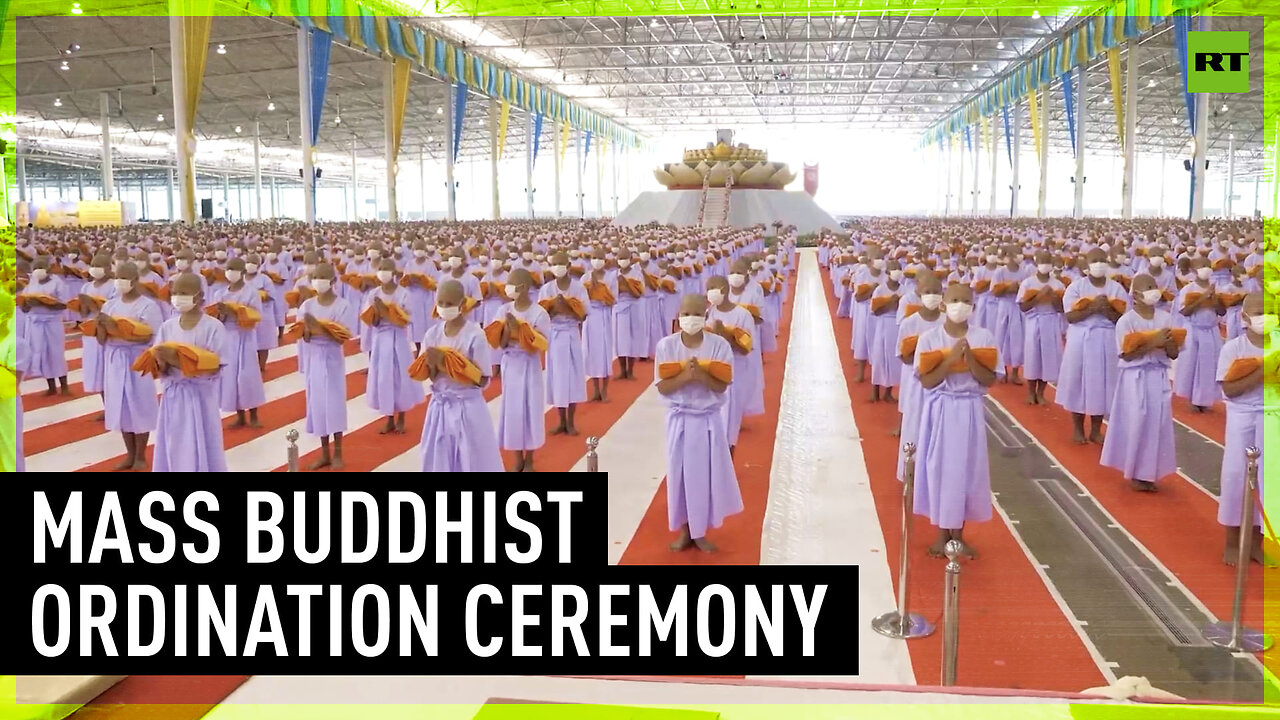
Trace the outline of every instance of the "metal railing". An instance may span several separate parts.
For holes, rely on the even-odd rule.
[[[289,443],[287,450],[287,462],[288,472],[299,472],[299,449],[296,443],[300,436],[296,429],[290,429],[286,434],[286,438]]]
[[[874,631],[884,636],[897,639],[912,639],[930,636],[936,627],[923,616],[909,612],[909,563],[914,490],[915,456],[916,446],[912,443],[907,443],[903,446],[904,460],[899,572],[897,608],[874,618],[871,624]]]
[[[599,471],[599,465],[597,449],[600,441],[599,437],[593,436],[587,438],[586,442],[587,450],[586,461],[587,459],[587,472],[594,473]]]
[[[1258,468],[1261,451],[1256,446],[1245,449],[1246,459],[1245,476],[1242,489],[1241,516],[1236,561],[1236,578],[1232,609],[1233,616],[1230,622],[1221,621],[1208,625],[1203,632],[1204,637],[1215,645],[1236,652],[1258,653],[1268,650],[1273,644],[1273,639],[1260,631],[1243,627],[1243,603],[1249,563],[1251,559],[1254,531],[1254,500],[1258,485]]]
[[[952,539],[945,544],[945,553],[948,560],[945,573],[943,624],[943,650],[941,680],[941,685],[945,687],[955,686],[958,660],[959,632],[959,577],[961,569],[958,559],[963,551],[963,545],[959,541]]]

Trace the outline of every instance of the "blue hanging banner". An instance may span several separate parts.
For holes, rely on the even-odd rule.
[[[310,51],[309,63],[311,80],[309,118],[311,129],[311,139],[313,147],[318,144],[325,98],[333,37],[330,33],[311,31],[309,46]]]
[[[585,171],[588,156],[590,151],[592,135],[592,131],[587,131],[585,135],[585,142],[583,155],[584,165],[584,169]]]
[[[1006,105],[1002,110],[1004,130],[1004,134],[1006,142],[1006,147],[1009,162],[1011,169],[1013,165],[1012,148],[1012,141],[1008,108]]]
[[[964,131],[964,136],[967,150],[971,153],[973,149],[972,144],[970,130],[970,126],[965,126]]]
[[[1172,18],[1173,23],[1175,56],[1180,67],[1183,86],[1183,93],[1187,116],[1190,136],[1194,138],[1196,134],[1198,116],[1195,97],[1187,91],[1188,85],[1188,65],[1187,36],[1191,28],[1192,18],[1184,11],[1178,11]],[[1194,152],[1190,170],[1188,220],[1194,215],[1194,197],[1199,168],[1194,165]],[[1197,19],[1197,29],[1199,24]]]
[[[454,162],[456,163],[460,149],[460,144],[466,107],[467,97],[467,87],[460,81],[455,84],[455,104],[453,122],[453,138],[452,153]]]
[[[1074,90],[1070,72],[1061,75],[1062,88],[1066,116],[1073,154],[1075,157],[1077,150],[1076,144],[1075,105]]]
[[[540,146],[540,141],[544,116],[542,113],[538,113],[535,118],[533,137],[533,163],[536,167],[536,162]]]

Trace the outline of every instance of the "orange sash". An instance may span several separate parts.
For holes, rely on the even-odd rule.
[[[1229,269],[1235,265],[1234,261],[1229,258],[1222,258],[1212,262],[1212,270],[1220,270]]]
[[[168,286],[159,286],[153,282],[139,282],[139,289],[148,295],[155,299],[167,302],[170,294]]]
[[[929,351],[918,355],[919,370],[922,375],[931,372],[939,367],[949,352],[950,349]],[[974,357],[981,366],[995,373],[998,354],[996,348],[970,348]],[[966,363],[961,360],[954,360],[950,367],[950,373],[968,372],[969,368]]]
[[[464,297],[462,304],[462,312],[465,313],[470,311],[479,305],[479,300],[469,297]],[[436,320],[440,318],[437,308],[433,306],[432,311],[432,318]]]
[[[643,294],[644,290],[644,285],[642,280],[633,278],[623,275],[619,275],[618,279],[620,283],[625,283],[626,287],[630,288],[633,295],[639,296]]]
[[[462,384],[479,385],[483,377],[482,371],[468,358],[460,352],[454,349],[445,347],[437,348],[443,354],[442,370],[448,378]],[[416,357],[407,370],[411,379],[421,382],[430,378],[425,353]]]
[[[284,284],[284,279],[278,273],[271,271],[266,271],[265,274],[274,284],[279,285]]]
[[[324,332],[337,342],[344,343],[351,339],[351,332],[342,325],[336,322],[328,320],[318,320],[318,323]],[[305,325],[305,320],[300,320],[295,322],[288,328],[287,334],[301,336]]]
[[[225,277],[221,269],[208,267],[200,269],[200,273],[205,279],[207,283],[212,284],[225,281]]]
[[[660,283],[658,277],[642,271],[643,281],[648,288],[657,291],[660,287]]]
[[[156,354],[159,348],[170,348],[176,350],[180,370],[185,377],[203,376],[217,373],[220,366],[220,359],[217,354],[191,345],[175,342],[165,342],[146,349],[133,363],[132,370],[158,378],[162,374]]]
[[[1090,297],[1088,298],[1081,298],[1076,301],[1072,308],[1073,312],[1085,309],[1093,302],[1094,298]],[[1118,313],[1125,313],[1127,305],[1123,299],[1110,299],[1109,303],[1114,310]]]
[[[871,296],[875,286],[871,284],[859,284],[855,290],[855,300],[859,302],[864,302]]]
[[[1243,301],[1245,294],[1243,293],[1223,293],[1219,295],[1219,300],[1223,307],[1229,308],[1239,304]]]
[[[547,339],[540,333],[530,326],[527,322],[520,320],[517,339],[521,349],[530,353],[538,353],[546,351],[548,347]],[[500,347],[502,331],[506,320],[496,320],[484,328],[485,335],[491,346],[496,349]]]
[[[253,329],[261,320],[261,316],[258,311],[246,305],[232,302],[223,302],[235,317],[236,324],[243,329]],[[218,313],[218,309],[217,304],[206,306],[206,314],[217,319]]]
[[[1251,374],[1263,366],[1263,357],[1259,356],[1257,357],[1243,357],[1235,359],[1229,367],[1224,377],[1224,382],[1232,382],[1240,380]]]
[[[675,280],[669,277],[660,278],[659,286],[662,291],[669,294],[675,294],[676,292]]]
[[[302,303],[306,300],[316,296],[317,294],[315,290],[308,286],[300,286],[292,290],[286,291],[285,296],[287,305],[291,308],[299,308]]]
[[[923,305],[913,304],[908,304],[904,310],[903,319],[910,317],[918,312],[923,309]]]
[[[982,279],[973,283],[972,290],[977,293],[982,293],[987,291],[991,285],[991,281],[988,279]]]
[[[850,275],[845,275],[841,280],[841,284],[848,289],[851,285],[851,281],[852,279]]]
[[[1139,331],[1130,333],[1125,336],[1122,343],[1122,353],[1127,354],[1137,351],[1152,340],[1159,334],[1159,330],[1150,330],[1148,331]],[[1172,340],[1180,348],[1185,342],[1187,332],[1186,328],[1170,328]]]
[[[1007,292],[1013,289],[1015,289],[1013,283],[1004,282],[995,283],[991,289],[993,294],[999,295]]]
[[[729,337],[730,341],[744,352],[748,353],[752,350],[753,342],[751,334],[745,329],[726,325],[724,328]]]
[[[265,290],[259,290],[259,296],[260,302],[266,303],[270,301],[270,294]]]
[[[409,323],[409,316],[407,312],[396,304],[388,302],[383,302],[387,308],[387,320],[393,325],[397,327],[406,327]],[[372,326],[377,315],[376,307],[371,304],[361,313],[360,318],[364,323]]]
[[[890,295],[886,296],[875,297],[871,299],[871,309],[873,313],[879,313],[887,307],[893,302],[900,298],[897,296]]]
[[[401,287],[410,287],[414,284],[416,284],[426,291],[433,291],[437,289],[437,285],[435,280],[432,276],[422,273],[404,273],[400,280]]]
[[[919,335],[904,337],[900,344],[899,355],[901,358],[905,359],[914,355],[918,343]]]
[[[758,323],[762,321],[762,318],[760,312],[760,308],[754,305],[742,303],[738,303],[739,307],[746,309],[752,316],[754,321]]]
[[[1028,290],[1021,298],[1020,302],[1026,302],[1037,299],[1040,289]],[[1060,301],[1064,295],[1064,291],[1054,289],[1051,295]]]
[[[82,309],[79,297],[73,298],[67,303],[67,307],[74,312],[85,314],[91,312],[100,310],[105,305],[106,299],[98,296],[88,295],[91,307]]]
[[[579,298],[565,297],[566,304],[575,317],[580,321],[585,320],[586,310]],[[555,305],[555,298],[549,298],[538,301],[540,305],[549,313]]]
[[[167,271],[166,266],[160,263],[153,263],[149,266],[155,274],[161,277],[164,277]]]
[[[50,307],[62,303],[58,299],[50,295],[41,293],[33,294],[20,294],[17,299],[20,301],[24,299],[29,301],[33,301],[42,305]]]
[[[723,383],[731,383],[733,376],[733,368],[731,364],[712,360],[698,360],[698,365],[714,379]],[[659,378],[665,380],[677,377],[687,367],[685,362],[666,362],[659,364],[658,369]]]
[[[115,329],[107,334],[111,337],[128,341],[141,341],[149,339],[153,333],[152,329],[144,323],[130,318],[113,318],[115,322]],[[96,336],[97,332],[98,320],[87,320],[79,324],[82,334]]]
[[[358,291],[363,291],[368,287],[374,287],[378,284],[376,276],[355,274],[344,274],[341,279],[342,281]]]
[[[1162,301],[1167,302],[1174,300],[1176,296],[1175,293],[1169,290],[1163,290],[1161,297]]]
[[[587,281],[585,285],[590,301],[599,302],[610,307],[617,302],[612,292],[607,284],[603,282],[595,282]]]

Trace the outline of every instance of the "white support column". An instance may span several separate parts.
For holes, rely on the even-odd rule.
[[[427,172],[426,151],[424,147],[419,154],[421,215],[420,219],[426,221],[428,203],[427,196]]]
[[[1085,162],[1086,150],[1085,143],[1088,114],[1087,101],[1087,78],[1085,66],[1081,65],[1077,68],[1076,99],[1076,164],[1074,190],[1073,218],[1082,218],[1084,214],[1084,206]]]
[[[631,194],[631,158],[633,145],[629,144],[625,147],[624,166],[623,172],[624,180],[624,195],[626,203],[629,205],[633,198]]]
[[[100,95],[100,121],[102,148],[101,152],[102,192],[101,200],[110,200],[115,198],[111,149],[110,124],[110,95],[103,91]],[[178,143],[178,150],[180,158],[185,149],[182,143]],[[175,98],[178,93],[178,88],[175,84],[174,89]],[[175,69],[175,78],[179,74]]]
[[[255,119],[253,127],[254,151],[254,217],[259,220],[263,218],[262,187],[261,164],[261,153],[260,122]]]
[[[496,99],[490,97],[488,106],[490,141],[491,194],[492,198],[492,220],[501,220],[501,213],[498,176],[499,172],[499,140],[498,136],[500,123],[499,121],[500,105]]]
[[[953,150],[954,142],[948,138],[945,149],[945,157],[942,162],[945,175],[945,190],[943,216],[949,216],[951,211],[952,187],[952,168]]]
[[[1229,133],[1228,141],[1227,175],[1224,192],[1225,200],[1224,198],[1223,212],[1225,217],[1233,217],[1235,170],[1234,135]]]
[[[526,207],[528,219],[534,219],[535,215],[534,206],[534,190],[533,183],[534,161],[534,148],[535,142],[534,131],[535,117],[531,111],[527,116],[525,137],[526,141]]]
[[[297,34],[298,54],[298,70],[300,133],[302,140],[302,187],[305,223],[315,224],[314,163],[313,151],[315,143],[310,116],[310,109],[312,104],[311,91],[312,75],[309,61],[310,31],[300,27]]]
[[[583,166],[583,149],[584,133],[580,130],[574,130],[575,156],[576,160],[575,163],[577,183],[577,194],[578,216],[580,219],[585,218],[585,202],[583,180],[584,167]]]
[[[1051,107],[1052,90],[1051,85],[1045,85],[1040,111],[1041,130],[1040,135],[1040,146],[1038,150],[1039,166],[1039,177],[1037,207],[1037,218],[1043,218],[1046,214],[1049,154],[1049,118]]]
[[[18,155],[16,159],[16,179],[18,190],[19,201],[26,202],[28,199],[26,178],[25,165],[25,156]]]
[[[971,149],[972,175],[973,181],[971,195],[971,216],[975,217],[979,216],[979,157],[981,153],[981,140],[978,136],[979,127],[975,124],[973,128],[973,146]]]
[[[610,166],[612,193],[612,215],[616,218],[619,212],[618,179],[618,165],[617,161],[619,150],[619,146],[611,141]]]
[[[139,175],[140,193],[140,210],[142,218],[150,220],[151,218],[149,212],[145,174]],[[62,182],[60,177],[58,183],[59,194],[60,200],[62,195]]]
[[[352,169],[351,188],[351,221],[358,222],[360,218],[358,192],[358,167],[357,148],[356,141],[353,137],[351,148],[351,165]]]
[[[272,176],[270,180],[270,200],[271,214],[273,218],[279,217],[279,203],[277,189],[276,177]]]
[[[966,193],[965,178],[966,144],[962,142],[957,142],[958,148],[958,179],[956,205],[957,211],[957,215],[961,216],[965,215],[966,202],[964,197]]]
[[[84,182],[83,173],[77,173],[77,192],[78,190],[77,199],[83,202],[84,198]]]
[[[1193,94],[1196,117],[1195,148],[1193,163],[1193,176],[1195,180],[1192,196],[1191,221],[1201,221],[1204,216],[1204,203],[1207,174],[1206,163],[1209,117],[1209,93]],[[1200,31],[1210,31],[1211,18],[1208,14],[1200,15],[1201,23]]]
[[[1165,208],[1165,196],[1167,165],[1167,155],[1163,150],[1160,155],[1160,185],[1158,217],[1166,217]]]
[[[1124,114],[1124,172],[1122,190],[1122,217],[1128,219],[1133,217],[1133,198],[1136,173],[1136,126],[1138,75],[1140,68],[1138,57],[1138,42],[1131,38],[1127,43],[1127,65],[1125,83]]]
[[[989,210],[989,215],[993,217],[997,215],[997,161],[999,141],[999,125],[994,114],[989,122],[990,129],[988,150],[989,160],[990,187]]]
[[[168,213],[169,221],[172,222],[176,220],[175,213],[175,169],[168,169],[168,184],[167,193]]]
[[[229,189],[230,191],[229,175],[224,174],[223,177],[223,219],[229,219],[230,217]]]
[[[596,200],[597,218],[604,217],[603,196],[604,189],[603,184],[603,157],[602,144],[597,141],[596,170],[596,180],[595,184],[596,190]]]
[[[1013,104],[1012,131],[1011,183],[1010,217],[1017,217],[1020,185],[1021,124],[1021,102]]]
[[[1259,217],[1261,208],[1260,203],[1261,175],[1256,175],[1254,179],[1254,196],[1253,211],[1250,217]]]
[[[393,222],[399,221],[397,184],[398,166],[398,157],[392,157],[395,153],[394,142],[394,119],[393,115],[394,97],[394,63],[383,63],[384,153],[388,206],[388,221]]]
[[[562,218],[561,199],[561,185],[562,145],[561,124],[558,123],[553,126],[553,157],[555,173],[554,174],[554,210],[556,218]]]
[[[460,139],[454,140],[454,130],[455,94],[457,91],[453,84],[446,84],[446,96],[444,106],[444,114],[446,131],[445,154],[447,214],[447,220],[456,221],[456,192],[454,176],[454,167],[455,159],[453,151],[454,142],[460,143]]]

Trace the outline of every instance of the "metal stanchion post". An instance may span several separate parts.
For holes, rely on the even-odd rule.
[[[963,549],[962,544],[956,540],[950,540],[944,548],[948,561],[945,571],[946,577],[944,596],[944,622],[942,672],[941,685],[945,687],[955,686],[956,682],[959,636],[959,604],[958,600],[960,567],[958,559]]]
[[[897,639],[913,639],[931,635],[936,627],[922,616],[909,613],[909,584],[908,580],[911,527],[913,520],[913,506],[915,459],[915,444],[907,443],[903,446],[904,456],[904,474],[901,524],[901,541],[897,609],[878,616],[872,620],[872,629],[882,635]]]
[[[1243,600],[1250,559],[1254,522],[1254,497],[1258,483],[1258,467],[1261,451],[1255,447],[1248,447],[1245,452],[1247,460],[1243,490],[1241,518],[1239,529],[1239,540],[1236,563],[1237,572],[1232,609],[1233,614],[1231,622],[1217,622],[1206,627],[1203,633],[1204,637],[1215,645],[1236,652],[1258,653],[1268,650],[1273,644],[1272,638],[1257,630],[1243,627]]]
[[[287,464],[289,472],[299,472],[299,449],[296,444],[299,437],[299,432],[295,429],[290,429],[286,434],[286,438],[289,442],[289,446],[287,450]]]
[[[588,450],[587,455],[587,471],[592,473],[599,472],[597,450],[600,438],[593,436],[588,438],[586,442]]]

